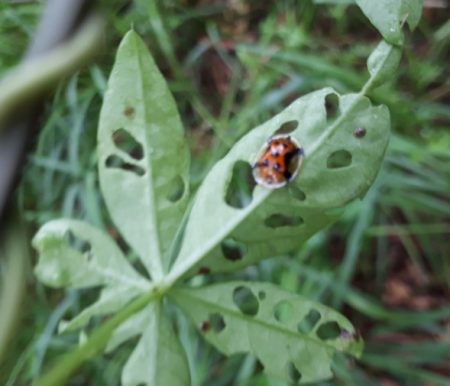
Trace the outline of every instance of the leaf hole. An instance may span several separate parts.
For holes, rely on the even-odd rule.
[[[168,187],[169,192],[166,197],[169,201],[174,203],[180,200],[183,196],[185,189],[185,184],[181,176],[176,176],[169,184],[169,189]]]
[[[292,382],[297,383],[299,382],[301,378],[301,374],[293,362],[289,362],[288,365],[288,374],[289,378]]]
[[[283,323],[287,322],[293,318],[294,309],[291,303],[285,300],[278,302],[275,306],[273,312],[275,319],[280,322]]]
[[[285,227],[287,226],[292,227],[300,225],[304,223],[304,221],[302,217],[298,216],[289,216],[281,214],[272,214],[271,216],[267,217],[264,221],[265,226],[269,227],[270,228],[276,228]]]
[[[327,162],[327,168],[332,169],[336,169],[343,168],[349,166],[352,162],[352,156],[350,152],[346,150],[339,150],[334,152],[328,157]]]
[[[244,315],[250,316],[254,316],[258,313],[259,307],[259,302],[257,298],[253,293],[249,287],[243,286],[239,286],[234,289],[233,294],[233,300],[235,304]]]
[[[245,244],[242,243],[231,238],[226,238],[221,244],[221,249],[224,256],[227,260],[234,261],[232,262],[242,260],[245,254],[247,249],[245,245]]]
[[[339,99],[337,95],[333,93],[334,94],[328,94],[325,98],[325,105],[327,117],[328,122],[332,121],[337,118],[338,113],[339,103]]]
[[[247,162],[243,161],[237,161],[234,165],[232,171],[232,176],[227,188],[225,196],[225,202],[231,207],[240,209],[246,207],[251,203],[253,191],[256,184],[253,178],[251,165]]]
[[[291,133],[298,127],[299,123],[297,120],[293,120],[285,122],[274,132],[274,135],[278,135],[289,134]]]
[[[93,256],[91,252],[91,244],[87,241],[77,236],[70,230],[66,232],[65,237],[64,237],[68,245],[72,248],[83,254],[87,254],[88,260],[91,260]]]
[[[114,132],[112,137],[113,141],[117,148],[125,152],[130,155],[133,159],[140,160],[144,158],[144,153],[142,145],[127,131],[121,128]]]
[[[258,357],[255,358],[254,372],[255,374],[262,373],[264,371],[265,367],[264,365]]]
[[[317,335],[320,339],[325,340],[335,339],[340,336],[341,332],[340,326],[339,326],[337,322],[333,321],[330,321],[325,323],[321,325],[317,331]]]
[[[141,167],[140,166],[125,162],[123,159],[116,155],[112,155],[108,156],[105,162],[105,166],[108,168],[116,169],[120,169],[134,173],[138,175],[138,176],[142,176],[145,174],[145,170]]]
[[[266,292],[264,291],[259,291],[258,294],[258,298],[260,301],[265,300],[266,296]]]
[[[293,185],[289,185],[288,190],[291,196],[297,200],[300,201],[305,201],[306,199],[306,194],[300,189]]]
[[[302,321],[299,322],[297,328],[299,333],[303,333],[307,334],[311,332],[319,321],[321,317],[321,314],[316,310],[310,310],[308,314],[304,317]]]
[[[219,333],[225,329],[226,325],[225,321],[222,315],[218,313],[214,313],[209,315],[209,320],[210,326],[214,332]]]

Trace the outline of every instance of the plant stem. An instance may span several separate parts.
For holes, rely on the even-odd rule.
[[[70,374],[86,360],[94,356],[105,347],[114,331],[117,327],[134,314],[141,310],[151,302],[159,299],[162,295],[161,291],[154,286],[150,291],[139,297],[107,321],[93,333],[85,343],[67,354],[61,359],[57,361],[49,371],[34,382],[31,386],[54,386],[61,385],[70,375]]]

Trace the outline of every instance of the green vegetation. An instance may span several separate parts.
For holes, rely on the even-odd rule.
[[[95,152],[99,109],[118,42],[131,25],[143,36],[169,83],[189,139],[191,152],[190,191],[196,191],[213,165],[247,132],[280,112],[295,99],[316,89],[331,86],[341,95],[361,90],[367,79],[366,60],[379,41],[379,36],[356,6],[287,1],[272,2],[226,2],[213,4],[201,2],[195,6],[173,1],[158,8],[138,0],[125,10],[118,1],[106,6],[111,32],[96,65],[84,70],[60,86],[47,106],[47,113],[35,152],[31,158],[18,193],[21,209],[32,227],[38,228],[47,221],[62,217],[82,219],[105,230],[123,246],[123,241],[113,226],[99,192]],[[271,258],[233,274],[217,273],[192,279],[192,285],[244,279],[270,281],[291,292],[338,309],[356,326],[366,343],[364,354],[357,362],[338,355],[333,365],[336,377],[325,385],[378,384],[391,381],[401,385],[448,385],[450,345],[448,340],[450,265],[448,258],[449,204],[450,199],[448,81],[446,70],[450,37],[450,24],[440,12],[428,7],[416,33],[406,33],[404,53],[399,69],[387,85],[367,91],[374,104],[385,103],[390,109],[393,132],[382,170],[363,201],[351,204],[337,223],[312,237],[300,248],[281,249]],[[58,335],[56,329],[62,319],[71,319],[98,297],[93,291],[65,290],[53,291],[30,279],[21,326],[14,345],[0,371],[0,385],[26,384],[41,375],[45,366],[72,349],[79,338],[77,332]],[[196,329],[175,309],[169,308],[187,356],[193,385],[286,385],[262,375],[260,365],[253,356],[240,354],[227,359],[197,336]],[[20,50],[26,43],[30,29],[39,13],[38,4],[0,6],[0,41],[1,73],[17,61]],[[118,385],[122,368],[138,341],[133,340],[107,356],[98,356],[83,365],[70,384]],[[184,304],[186,297],[198,299],[198,294],[180,291],[173,295],[174,302]],[[104,322],[96,315],[89,325],[88,333]],[[145,272],[134,255],[135,265],[140,273]],[[372,62],[372,76],[377,63],[376,57]],[[13,49],[9,42],[18,40]]]

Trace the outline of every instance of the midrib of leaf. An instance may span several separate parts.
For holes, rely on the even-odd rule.
[[[129,287],[136,288],[142,290],[149,290],[149,283],[145,281],[139,280],[137,282],[135,278],[129,279],[127,275],[118,275],[114,269],[106,269],[101,266],[97,264],[93,264],[90,268],[104,277],[108,279],[112,279],[118,283],[125,285]],[[144,285],[145,282],[147,285]]]
[[[173,270],[163,279],[163,287],[169,288],[186,272],[199,261],[218,244],[218,242],[227,236],[234,229],[255,209],[271,194],[270,190],[261,188],[251,202],[246,208],[240,209],[239,215],[235,216],[227,223],[222,226],[215,237],[205,242],[179,263],[175,263]]]
[[[172,298],[177,296],[177,293],[182,292],[181,297],[187,297],[194,300],[199,303],[203,304],[207,309],[220,311],[224,314],[232,315],[238,319],[242,320],[245,322],[254,323],[271,330],[275,330],[283,334],[289,335],[298,339],[299,335],[303,339],[314,343],[328,349],[337,349],[333,346],[329,345],[318,339],[316,340],[308,335],[298,332],[294,332],[286,329],[286,330],[275,324],[268,323],[263,320],[256,318],[248,317],[244,315],[240,312],[227,308],[221,307],[215,303],[213,303],[195,296],[191,295],[184,291],[174,289],[166,294],[167,296]]]
[[[152,363],[147,364],[152,367],[151,374],[152,374],[152,378],[148,380],[150,384],[157,384],[154,382],[158,380],[154,377],[157,376],[157,369],[158,365],[157,361],[161,359],[158,353],[160,349],[160,332],[161,314],[160,316],[161,310],[161,301],[156,301],[153,306],[153,310],[150,312],[153,312],[155,320],[154,326],[157,333],[153,334],[154,340],[152,347],[149,349],[153,352],[149,356],[157,360]],[[140,339],[144,339],[144,331]]]
[[[158,374],[156,373],[158,364],[157,361],[162,359],[161,358],[159,354],[160,348],[160,329],[161,317],[160,313],[162,312],[161,309],[161,302],[155,302],[154,315],[156,319],[155,328],[156,332],[154,335],[155,339],[154,343],[154,347],[152,348],[154,353],[153,358],[156,358],[156,363],[152,363],[148,365],[153,366],[152,373],[154,378]],[[155,380],[156,379],[152,379],[153,384]]]
[[[230,221],[222,226],[216,235],[216,237],[206,241],[206,242],[177,264],[176,261],[173,268],[163,280],[163,287],[170,287],[191,268],[196,264],[222,240],[245,219],[248,215],[268,198],[272,192],[272,190],[261,188],[257,197],[254,197],[250,205],[244,209],[240,209],[241,213]],[[308,150],[307,157],[312,155],[316,151],[326,138],[332,136],[342,122],[351,114],[363,97],[367,96],[368,92],[372,89],[374,81],[383,68],[386,61],[393,48],[391,44],[389,50],[377,71],[372,74],[352,102],[347,108],[344,113],[337,118],[322,134],[319,138]]]
[[[149,243],[154,243],[154,250],[157,251],[158,256],[153,256],[152,259],[155,263],[153,266],[154,272],[150,272],[155,281],[157,281],[165,276],[165,274],[162,259],[159,237],[159,232],[157,218],[157,208],[155,201],[154,191],[152,188],[154,185],[153,176],[152,161],[150,155],[150,145],[148,142],[148,138],[147,133],[144,134],[144,141],[145,153],[148,154],[147,161],[148,162],[147,169],[147,177],[151,184],[152,185],[149,190],[149,195],[148,199],[150,208],[148,212],[153,226],[154,232],[149,235]],[[142,60],[139,48],[137,47],[138,41],[134,38],[134,44],[137,60],[137,64],[139,68],[138,74],[139,80],[139,88],[141,100],[145,102],[145,92],[143,86],[144,83],[141,75],[143,72]],[[142,103],[145,120],[146,123],[148,118],[147,103]],[[145,130],[148,130],[147,126]]]

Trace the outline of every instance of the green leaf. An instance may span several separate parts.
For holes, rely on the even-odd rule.
[[[169,385],[190,386],[190,377],[186,357],[178,339],[174,334],[170,321],[164,312],[160,303],[156,301],[123,323],[114,333],[108,348],[108,352],[119,344],[135,335],[141,335],[139,342],[124,367],[122,374],[122,386],[146,385],[150,386],[157,385]]]
[[[362,351],[363,343],[355,334],[355,329],[345,317],[327,307],[283,290],[271,284],[261,283],[235,282],[215,285],[195,289],[175,288],[168,294],[174,302],[187,313],[208,341],[226,355],[245,352],[253,354],[262,364],[267,374],[290,381],[312,382],[332,377],[331,366],[333,355],[337,350],[359,357]]]
[[[140,276],[127,261],[118,247],[109,237],[95,227],[81,221],[68,219],[60,219],[51,221],[42,226],[31,243],[39,252],[39,261],[35,269],[35,273],[42,282],[49,286],[56,287],[66,287],[79,288],[110,284],[115,284],[127,286],[141,290],[149,289],[149,282]]]
[[[120,285],[108,286],[103,288],[97,301],[90,306],[86,308],[75,317],[69,321],[61,321],[57,332],[62,333],[66,331],[73,331],[83,327],[88,324],[88,323],[93,316],[106,315],[111,314],[121,309],[137,296],[143,293],[143,291],[129,286]]]
[[[119,47],[115,64],[110,77],[101,112],[98,134],[99,173],[101,189],[111,216],[117,227],[125,239],[137,253],[154,279],[160,279],[168,265],[171,243],[176,233],[186,207],[188,192],[188,178],[189,156],[183,133],[183,128],[172,96],[163,77],[154,62],[145,45],[133,30],[126,34]]]
[[[329,87],[304,96],[296,101],[279,114],[250,132],[234,145],[229,153],[211,169],[197,193],[186,227],[179,255],[171,272],[172,281],[191,268],[191,272],[229,271],[254,263],[264,258],[297,250],[307,238],[319,230],[336,220],[346,204],[363,196],[371,185],[380,167],[388,141],[390,124],[389,112],[385,106],[372,106],[369,99],[360,94],[339,95]],[[304,147],[305,158],[298,176],[284,188],[272,191],[256,185],[247,202],[236,205],[226,201],[236,165],[244,165],[250,170],[260,149],[277,130],[286,126],[297,127],[289,134]],[[326,103],[335,104],[336,112],[326,108]],[[254,187],[245,178],[250,190]]]
[[[160,385],[169,385],[190,386],[190,379],[187,360],[178,339],[174,334],[170,321],[162,310],[160,303],[154,303],[145,310],[148,314],[149,318],[140,340],[123,369],[122,378],[122,384],[126,386],[149,385],[147,386]]]
[[[47,222],[39,231],[33,239],[33,246],[39,251],[39,262],[35,268],[35,272],[39,280],[52,287],[63,287],[82,288],[98,286],[103,286],[99,300],[91,306],[87,308],[70,322],[62,325],[62,329],[73,329],[81,327],[86,324],[93,315],[101,315],[113,312],[121,308],[132,299],[150,288],[150,283],[138,274],[127,261],[118,247],[107,235],[95,228],[80,221],[64,219]]]
[[[371,81],[372,86],[375,87],[382,84],[394,74],[400,62],[401,56],[401,50],[397,47],[393,46],[385,41],[382,40],[368,58],[367,66],[372,78]]]
[[[370,0],[356,0],[356,3],[370,21],[379,31],[388,42],[394,45],[402,45],[404,38],[402,27],[405,20],[408,24],[410,29],[414,29],[418,24],[420,20],[422,11],[423,0],[380,0],[376,1]]]

